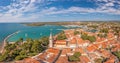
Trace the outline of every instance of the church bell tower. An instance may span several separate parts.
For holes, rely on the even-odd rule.
[[[53,41],[52,32],[52,28],[51,30],[49,40],[49,47],[53,47]]]

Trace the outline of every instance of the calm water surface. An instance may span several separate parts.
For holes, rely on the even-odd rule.
[[[16,41],[20,38],[24,38],[24,40],[27,38],[38,39],[43,36],[49,36],[50,32],[50,29],[52,29],[52,32],[54,35],[62,31],[62,30],[59,29],[67,29],[65,27],[61,26],[50,25],[38,26],[26,26],[22,24],[14,23],[0,23],[0,41],[1,43],[4,39],[4,38],[13,33],[17,31],[19,31],[19,33],[15,34],[7,40],[11,42]]]

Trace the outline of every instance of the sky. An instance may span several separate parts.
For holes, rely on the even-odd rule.
[[[0,0],[0,22],[50,22],[67,21],[120,21],[120,0]]]

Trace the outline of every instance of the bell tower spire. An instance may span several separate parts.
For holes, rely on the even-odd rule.
[[[49,42],[49,47],[53,47],[53,40],[52,33],[52,29],[50,29],[50,33]]]

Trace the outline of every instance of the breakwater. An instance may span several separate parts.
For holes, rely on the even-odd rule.
[[[4,48],[6,44],[7,40],[7,39],[16,34],[20,32],[21,31],[16,31],[18,32],[15,32],[7,36],[3,41],[1,48],[0,53],[3,53],[4,52]]]

